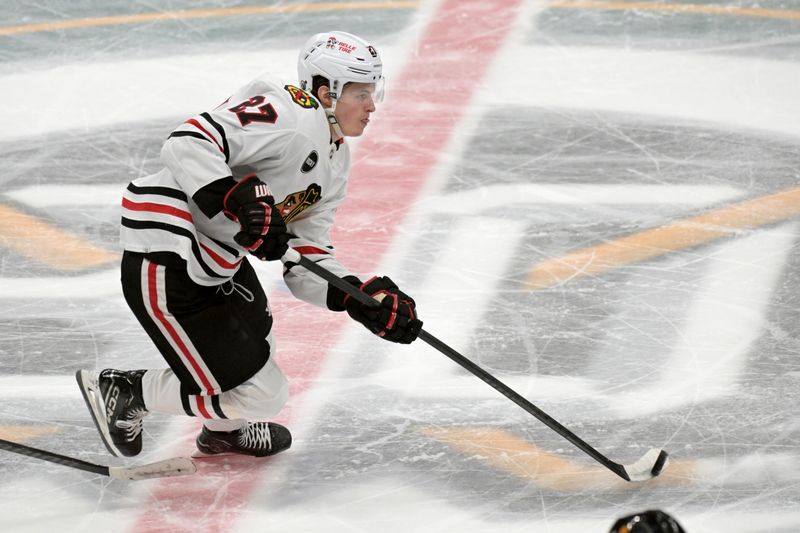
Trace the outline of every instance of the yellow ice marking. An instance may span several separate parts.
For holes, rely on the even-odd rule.
[[[418,7],[418,1],[384,1],[334,2],[288,4],[183,10],[102,17],[64,20],[60,21],[34,24],[0,27],[0,36],[94,27],[111,26],[177,20],[254,15],[299,13],[312,13],[355,10],[384,10],[409,9]]]
[[[19,254],[60,270],[79,270],[107,264],[118,260],[118,255],[88,243],[53,226],[37,218],[18,211],[4,204],[0,204],[0,245]]]
[[[643,261],[726,237],[735,236],[738,232],[780,222],[800,215],[800,186],[774,194],[749,200],[616,240],[583,249],[537,264],[528,274],[526,286],[532,290],[549,288],[572,279],[600,273],[629,264]]]
[[[538,448],[533,444],[505,431],[493,428],[460,427],[458,428],[423,428],[421,432],[456,449],[465,455],[478,458],[496,468],[534,483],[540,488],[557,491],[603,490],[611,489],[620,490],[633,488],[637,486],[622,480],[606,468],[598,464],[579,465]],[[692,482],[694,468],[692,462],[670,460],[669,467],[660,476],[648,482],[648,486],[655,483],[665,486],[685,485]],[[639,458],[633,457],[631,462]]]
[[[145,23],[169,20],[179,20],[254,15],[300,13],[314,13],[353,10],[379,10],[412,9],[419,7],[419,1],[391,0],[385,1],[303,3],[260,6],[247,6],[224,8],[197,9],[65,20],[33,24],[0,27],[0,36],[95,27]],[[632,10],[715,15],[800,20],[800,11],[769,9],[752,7],[713,5],[630,2],[614,2],[570,0],[555,0],[548,3],[551,8],[587,10]]]
[[[681,4],[634,2],[610,2],[590,0],[556,0],[548,3],[548,7],[555,8],[583,10],[630,10],[713,15],[768,18],[791,20],[800,20],[800,11],[771,9],[754,7],[696,4]]]
[[[7,426],[0,426],[0,438],[6,440],[22,443],[38,437],[54,433],[60,430],[55,426],[21,426],[9,425]]]

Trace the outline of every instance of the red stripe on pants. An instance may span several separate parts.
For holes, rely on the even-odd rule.
[[[166,318],[164,313],[160,308],[158,302],[158,295],[157,272],[158,265],[148,261],[148,270],[147,277],[149,302],[154,316],[162,325],[178,348],[178,355],[194,369],[196,374],[201,381],[198,385],[203,386],[208,394],[215,394],[214,388],[203,371],[199,366],[187,347],[176,331],[173,326]]]

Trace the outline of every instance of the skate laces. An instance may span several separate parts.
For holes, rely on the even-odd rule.
[[[142,431],[143,424],[142,420],[149,412],[143,408],[134,408],[127,414],[127,418],[118,420],[114,423],[116,427],[125,430],[126,437],[128,441],[135,439]]]
[[[267,450],[271,450],[271,438],[269,428],[267,423],[248,423],[247,427],[243,428],[240,432],[239,437],[239,443],[243,448],[256,449],[262,448]]]

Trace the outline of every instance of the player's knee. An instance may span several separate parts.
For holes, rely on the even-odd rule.
[[[289,393],[287,380],[281,375],[281,380],[270,380],[270,382],[259,388],[256,394],[251,394],[249,399],[247,408],[248,412],[248,418],[265,420],[273,417],[279,413],[288,400]]]
[[[274,388],[268,391],[264,395],[263,404],[265,409],[269,407],[276,406],[279,411],[287,402],[289,395],[288,384],[286,380],[284,379],[277,388]]]
[[[267,420],[277,415],[281,410],[288,400],[289,391],[288,382],[278,366],[271,358],[262,369],[248,381],[236,388],[226,393],[225,404],[231,407],[231,412],[235,411],[235,417],[240,418],[246,418],[252,420]]]

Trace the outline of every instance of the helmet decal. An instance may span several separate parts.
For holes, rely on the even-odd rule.
[[[354,51],[358,48],[354,45],[339,41],[339,51],[349,54]]]

